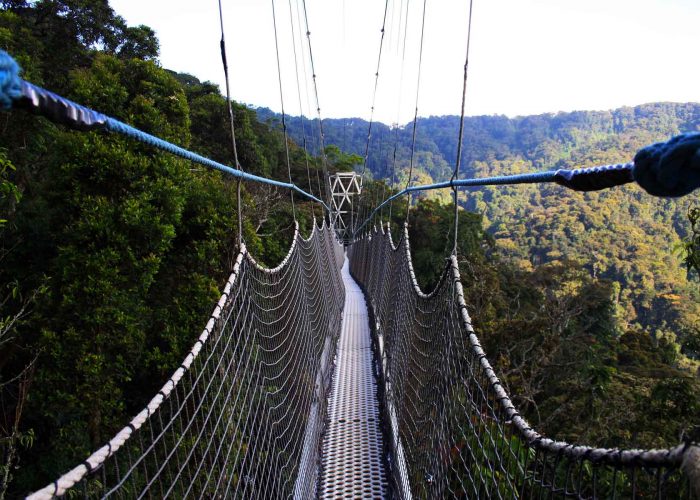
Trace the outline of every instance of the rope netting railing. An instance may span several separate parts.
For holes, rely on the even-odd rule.
[[[315,495],[321,438],[345,293],[340,273],[344,258],[342,247],[336,242],[333,229],[324,224],[319,228],[315,226],[309,239],[304,239],[297,229],[290,251],[282,263],[274,269],[261,268],[243,246],[222,295],[205,329],[178,369],[145,408],[107,444],[58,480],[29,497],[35,499],[80,495],[87,497],[148,498],[309,498]]]
[[[554,441],[537,433],[517,411],[493,370],[472,328],[464,299],[456,255],[450,256],[440,282],[430,294],[423,293],[417,284],[411,261],[407,228],[398,247],[394,246],[389,232],[383,230],[367,233],[349,248],[351,273],[364,289],[375,325],[373,336],[378,355],[384,396],[383,414],[390,446],[389,459],[393,492],[403,498],[700,498],[700,448],[694,442],[663,450],[634,450],[600,449]]]

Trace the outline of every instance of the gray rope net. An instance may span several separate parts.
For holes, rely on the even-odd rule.
[[[316,493],[318,455],[344,298],[340,270],[344,257],[331,229],[324,224],[305,240],[297,229],[292,246],[285,260],[276,269],[266,269],[257,264],[243,246],[224,291],[206,327],[183,362],[147,407],[107,444],[74,469],[30,497],[49,498],[59,495],[128,498],[273,498],[288,497],[309,498]]]
[[[456,256],[449,257],[440,282],[431,294],[423,294],[417,284],[411,261],[407,229],[398,247],[394,246],[390,232],[371,231],[349,248],[351,273],[364,289],[374,328],[373,337],[378,359],[388,450],[392,488],[398,498],[698,498],[700,484],[700,448],[690,443],[664,450],[637,450],[597,449],[550,440],[535,432],[519,414],[492,369],[473,331],[464,300]]]

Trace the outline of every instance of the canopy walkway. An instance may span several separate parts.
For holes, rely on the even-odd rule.
[[[287,258],[275,269],[262,269],[244,248],[210,320],[182,364],[142,412],[102,448],[59,479],[29,497],[37,500],[74,492],[89,497],[158,498],[449,498],[695,498],[689,478],[696,478],[700,449],[688,443],[666,450],[597,449],[553,441],[540,435],[519,415],[484,354],[467,313],[455,256],[449,259],[439,284],[431,294],[421,293],[412,270],[407,230],[397,247],[384,229],[370,231],[349,248],[349,262],[343,266],[343,250],[325,222],[306,240],[297,232]]]
[[[387,493],[387,482],[383,456],[383,443],[372,348],[368,313],[362,291],[350,275],[348,261],[341,270],[346,293],[342,327],[337,351],[336,366],[329,404],[327,424],[321,455],[322,472],[319,493],[322,498],[348,497],[357,498],[384,497]]]
[[[407,228],[397,246],[382,225],[369,230],[374,211],[355,231],[346,255],[325,217],[306,240],[297,229],[287,257],[273,270],[260,266],[241,243],[233,271],[208,322],[183,361],[145,408],[105,445],[61,477],[29,497],[35,499],[69,496],[133,498],[322,498],[389,497],[404,498],[700,498],[700,446],[690,441],[666,450],[601,449],[555,441],[536,432],[518,412],[490,364],[472,326],[465,302],[455,252],[450,256],[437,286],[427,295],[418,287],[412,265]],[[452,180],[445,184],[409,187],[398,194],[422,189],[529,182],[556,182],[574,189],[591,190],[636,181],[653,194],[676,197],[700,187],[700,134],[689,134],[643,149],[630,164],[482,179]],[[198,155],[20,80],[1,51],[2,105],[26,107],[79,129],[102,129],[120,133],[236,177],[291,189],[329,208],[327,204],[293,184],[257,177]]]

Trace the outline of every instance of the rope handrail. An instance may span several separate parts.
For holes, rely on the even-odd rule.
[[[206,167],[218,170],[239,179],[288,189],[322,205],[329,212],[329,207],[324,201],[302,189],[292,182],[283,182],[244,172],[240,169],[225,165],[138,129],[114,118],[72,101],[20,78],[18,65],[7,52],[0,50],[0,107],[7,109],[14,107],[28,109],[53,121],[81,131],[105,130],[123,135]]]
[[[383,207],[399,197],[415,192],[447,188],[553,182],[577,191],[593,191],[621,185],[635,181],[651,195],[676,197],[685,195],[700,187],[700,133],[686,133],[674,137],[668,141],[650,145],[638,151],[633,162],[569,170],[565,169],[531,173],[470,179],[460,179],[425,185],[409,186],[383,201],[354,232],[355,237],[377,213]],[[288,189],[320,204],[330,213],[330,208],[325,202],[290,182],[279,181],[248,173],[210,159],[140,130],[116,119],[72,101],[19,78],[19,66],[8,53],[0,49],[0,107],[7,109],[14,107],[26,108],[51,120],[79,130],[106,130],[126,136],[206,167],[218,170],[239,179]]]

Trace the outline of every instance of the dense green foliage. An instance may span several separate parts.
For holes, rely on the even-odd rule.
[[[24,112],[4,113],[0,144],[0,425],[2,453],[0,494],[21,494],[53,479],[98,446],[138,411],[178,364],[200,330],[236,253],[237,215],[236,182],[121,137],[99,133],[76,133]],[[598,195],[570,194],[558,188],[481,189],[462,203],[479,214],[461,211],[458,247],[471,312],[496,367],[526,413],[544,430],[565,438],[611,444],[657,445],[676,441],[678,431],[698,422],[698,385],[686,369],[700,356],[698,291],[669,249],[689,234],[683,202],[651,202],[634,187]],[[233,164],[226,102],[215,85],[158,66],[158,41],[149,27],[130,27],[102,0],[3,0],[0,12],[0,47],[18,59],[26,79],[224,163]],[[629,155],[639,146],[676,131],[698,128],[697,105],[655,105],[606,113],[580,113],[527,118],[481,117],[468,120],[465,159],[469,175],[507,173],[551,166],[610,162]],[[245,243],[260,262],[276,265],[286,254],[294,230],[289,194],[269,187],[246,184],[243,190]],[[410,226],[413,256],[421,284],[428,290],[436,283],[452,244],[452,209],[443,197],[421,200],[411,209]],[[240,165],[254,173],[287,180],[284,139],[272,114],[233,106]],[[416,177],[420,183],[448,177],[454,157],[457,117],[420,119]],[[359,120],[329,120],[325,125],[331,171],[348,170],[361,163],[367,124]],[[307,123],[304,138],[298,120],[290,120],[290,168],[293,181],[317,194],[322,191],[321,162],[296,145],[312,141],[315,123]],[[389,176],[395,131],[377,123],[368,164],[375,178]],[[405,182],[411,133],[399,129],[398,181]],[[301,231],[309,232],[315,209],[295,198]],[[394,231],[403,225],[407,205],[399,200],[390,208]],[[367,185],[363,199],[375,202],[390,191],[383,183]]]
[[[237,248],[236,183],[218,174],[113,134],[73,132],[21,111],[4,113],[0,145],[1,292],[3,336],[0,342],[0,412],[3,490],[10,483],[9,495],[19,494],[54,479],[99,446],[143,406],[177,366],[203,326],[224,280],[228,277]],[[158,41],[148,27],[129,27],[111,9],[106,1],[42,0],[35,2],[7,1],[0,12],[0,47],[18,59],[25,78],[156,135],[233,165],[227,105],[217,86],[162,69],[157,62]],[[245,242],[261,263],[277,264],[288,250],[294,230],[289,193],[272,188],[244,186]],[[288,179],[283,136],[258,121],[252,111],[236,104],[234,113],[241,164],[249,171],[279,179]],[[295,183],[308,184],[305,152],[291,143],[291,168]],[[310,231],[312,208],[297,198],[297,213],[302,231]],[[309,159],[310,175],[316,178],[317,160]]]
[[[700,335],[700,290],[693,264],[692,224],[687,217],[689,207],[697,205],[698,193],[679,199],[654,198],[635,185],[592,193],[579,193],[554,185],[524,186],[476,187],[460,197],[463,208],[483,214],[485,227],[496,241],[495,253],[525,271],[541,264],[574,262],[585,269],[590,277],[618,283],[621,328],[644,331],[656,338],[667,338],[684,353],[692,353]],[[700,104],[658,103],[599,112],[575,112],[511,118],[500,116],[469,117],[465,119],[462,177],[477,177],[606,164],[629,161],[639,148],[679,133],[700,130]],[[459,118],[454,116],[423,118],[418,119],[414,183],[448,180],[455,161]],[[374,123],[369,168],[375,178],[390,178],[393,164],[393,148],[397,144],[396,178],[402,187],[406,180],[410,152],[411,126],[393,130],[381,123]],[[356,153],[364,152],[368,123],[360,119],[324,120],[326,142]],[[691,355],[680,363],[693,370],[700,368],[697,357]],[[425,195],[446,202],[450,201],[450,191],[445,190]],[[258,116],[269,119],[272,115],[269,110],[257,109]],[[294,137],[299,120],[288,120]]]
[[[653,335],[630,325],[620,299],[620,283],[591,275],[579,262],[563,259],[526,269],[508,258],[499,257],[495,251],[496,240],[483,229],[482,216],[461,210],[458,243],[459,264],[469,312],[491,362],[520,410],[541,433],[573,442],[613,447],[663,447],[675,445],[683,435],[694,435],[700,425],[700,381],[687,368],[687,361],[671,338]],[[418,281],[424,291],[429,292],[437,285],[453,242],[453,207],[423,198],[410,210],[409,225],[412,258]],[[405,204],[399,204],[391,215],[395,237],[405,218]],[[689,345],[685,353],[697,360],[697,344]],[[367,187],[376,190],[377,183]]]

